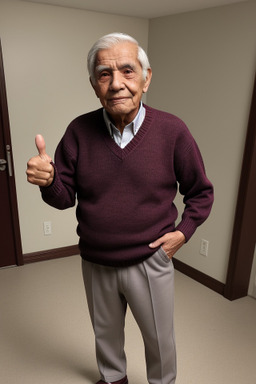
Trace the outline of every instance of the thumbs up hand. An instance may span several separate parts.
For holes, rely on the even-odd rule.
[[[44,139],[42,135],[37,135],[35,139],[35,143],[38,151],[38,155],[30,159],[27,164],[27,169],[26,173],[28,182],[36,185],[45,187],[49,186],[52,182],[54,177],[54,168],[51,163],[51,158],[46,152],[46,147]]]
[[[48,162],[50,162],[53,160],[47,155],[46,150],[46,146],[45,141],[43,137],[43,136],[38,134],[35,138],[35,142],[40,158]]]

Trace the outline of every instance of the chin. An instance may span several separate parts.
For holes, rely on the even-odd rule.
[[[107,109],[108,113],[111,114],[116,114],[114,115],[121,114],[130,114],[132,111],[132,109],[125,106],[119,104],[119,105],[112,106],[112,107]]]

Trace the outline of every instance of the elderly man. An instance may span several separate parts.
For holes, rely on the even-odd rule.
[[[40,136],[35,137],[39,155],[28,161],[27,176],[29,182],[40,186],[43,200],[59,210],[74,206],[77,196],[78,204],[77,213],[79,242],[85,287],[90,314],[95,335],[97,361],[101,378],[99,384],[108,383],[127,384],[126,359],[124,348],[124,326],[126,310],[129,305],[144,339],[148,382],[152,384],[174,384],[176,376],[176,358],[173,322],[174,273],[172,259],[176,251],[191,238],[196,229],[209,215],[213,200],[213,186],[207,178],[199,149],[184,123],[173,115],[153,109],[141,102],[142,94],[148,90],[152,74],[147,55],[134,39],[126,34],[115,33],[103,37],[96,42],[88,54],[88,67],[91,84],[103,108],[78,117],[70,124],[57,148],[54,164],[46,153],[44,139]],[[176,226],[177,210],[173,202],[179,185],[179,192],[184,196],[184,210],[180,223]]]

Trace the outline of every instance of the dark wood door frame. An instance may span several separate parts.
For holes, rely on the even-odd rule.
[[[18,213],[18,209],[16,191],[15,179],[13,173],[13,177],[9,177],[9,194],[11,205],[11,211],[13,231],[13,236],[15,245],[16,261],[17,265],[23,265],[22,245],[21,244],[20,230]],[[12,165],[13,163],[12,151],[11,140],[10,129],[8,108],[6,92],[6,88],[4,72],[2,50],[0,39],[0,103],[2,124],[3,126],[4,142],[5,146],[9,146],[10,153],[11,159]]]
[[[228,271],[226,283],[224,292],[224,296],[230,300],[234,300],[246,296],[247,297],[251,271],[254,255],[256,236],[256,228],[255,224],[256,212],[256,143],[255,139],[256,135],[256,75],[255,78],[253,92],[246,139],[238,195],[233,231]]]

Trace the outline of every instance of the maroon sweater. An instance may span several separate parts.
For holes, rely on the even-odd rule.
[[[65,209],[75,205],[77,195],[78,200],[77,213],[78,226],[77,231],[80,238],[80,246],[81,256],[86,260],[105,265],[119,266],[137,263],[151,256],[155,251],[147,245],[169,231],[180,230],[188,241],[196,229],[209,215],[213,201],[213,188],[206,176],[202,158],[195,142],[184,123],[173,115],[146,106],[146,117],[137,134],[125,148],[121,149],[110,136],[104,123],[102,109],[78,117],[69,126],[57,148],[55,156],[55,179],[51,186],[41,189],[43,200],[57,209]],[[173,202],[179,185],[179,192],[184,196],[185,208],[180,222],[176,227],[177,210]]]

